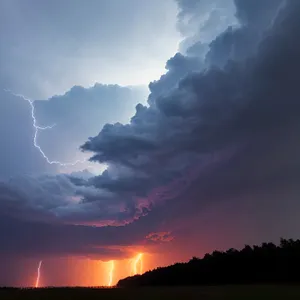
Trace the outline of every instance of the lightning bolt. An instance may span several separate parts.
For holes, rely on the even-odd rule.
[[[50,160],[42,149],[39,145],[37,141],[37,139],[39,131],[48,130],[53,128],[57,124],[54,124],[50,126],[46,126],[44,127],[37,125],[37,121],[35,116],[35,112],[34,101],[20,94],[15,93],[10,90],[4,89],[4,91],[9,93],[17,97],[20,97],[24,100],[28,102],[31,108],[31,116],[33,123],[34,130],[34,134],[33,143],[35,148],[37,148],[40,153],[47,162],[48,164],[53,165],[51,164],[62,166],[60,167],[74,166],[78,164],[84,163],[88,160],[85,159],[81,160],[77,160],[73,162],[67,163],[63,163],[59,161],[54,160]]]
[[[142,274],[143,268],[142,260],[143,254],[144,253],[139,253],[134,259],[133,257],[132,264],[132,272],[131,270],[132,275],[141,274]],[[139,266],[139,272],[138,269],[138,264]]]
[[[38,266],[37,275],[35,286],[37,289],[39,287],[40,275],[40,270],[42,265],[42,261],[40,261]]]
[[[108,286],[111,287],[112,285],[113,280],[114,266],[114,260],[111,260],[110,263],[110,268],[109,275]]]

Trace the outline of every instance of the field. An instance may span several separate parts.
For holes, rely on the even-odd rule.
[[[14,289],[8,288],[0,289],[0,300],[11,300],[18,299],[27,300],[70,299],[74,300],[81,299],[87,300],[102,299],[115,300],[113,299],[131,300],[140,299],[144,300],[177,299],[182,299],[186,300],[193,299],[205,300],[224,299],[242,300],[277,299],[287,300],[292,299],[300,299],[300,286],[293,285],[289,286],[257,286],[250,285],[248,286],[224,286],[212,287],[176,287],[172,288],[166,287],[154,288],[138,288],[132,289],[110,288],[52,288],[30,289]]]

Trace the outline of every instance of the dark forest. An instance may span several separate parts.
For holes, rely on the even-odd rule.
[[[177,263],[171,266],[160,268],[147,272],[142,275],[138,275],[126,278],[118,282],[118,287],[157,286],[200,285],[250,284],[293,283],[300,283],[300,240],[285,239],[281,239],[279,247],[272,243],[264,243],[260,246],[252,246],[246,245],[242,250],[230,249],[224,252],[216,251],[210,254],[206,254],[202,259],[194,257],[187,263]]]

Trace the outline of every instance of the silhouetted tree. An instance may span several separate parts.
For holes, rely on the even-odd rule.
[[[224,252],[215,251],[211,254],[205,254],[202,259],[194,257],[187,263],[178,263],[168,267],[160,268],[150,271],[138,276],[129,277],[119,281],[118,286],[123,287],[132,286],[187,285],[235,284],[258,283],[300,283],[300,240],[284,239],[280,239],[279,247],[272,243],[264,243],[260,246],[254,245],[253,247],[246,245],[242,250],[230,249]]]

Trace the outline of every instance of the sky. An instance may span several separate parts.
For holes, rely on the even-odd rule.
[[[280,238],[299,238],[300,150],[300,114],[298,73],[300,69],[300,43],[298,39],[300,4],[297,0],[179,0],[70,1],[5,0],[0,2],[0,138],[2,142],[0,152],[0,286],[35,286],[37,269],[42,260],[39,286],[91,286],[108,285],[111,268],[114,263],[112,284],[126,276],[203,255],[216,249],[238,248],[267,241],[278,243]],[[139,253],[143,253],[142,262],[137,262]]]

